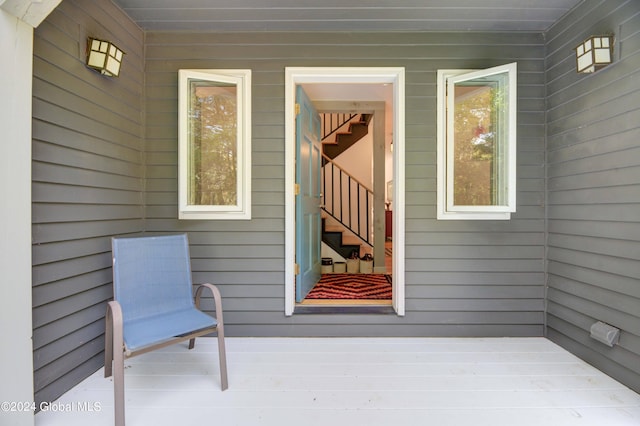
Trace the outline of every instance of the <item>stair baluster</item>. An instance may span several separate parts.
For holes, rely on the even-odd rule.
[[[355,235],[367,245],[373,248],[371,214],[370,209],[372,205],[373,192],[354,177],[340,167],[328,157],[323,154],[324,165],[322,169],[322,198],[321,203],[323,210]],[[356,197],[355,210],[352,205],[353,201],[352,197],[354,193]]]

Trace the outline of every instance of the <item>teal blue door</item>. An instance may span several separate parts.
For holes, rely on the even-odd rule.
[[[299,188],[296,198],[296,262],[300,271],[296,276],[296,302],[301,302],[307,294],[320,279],[321,271],[321,238],[320,189],[321,148],[320,135],[320,117],[301,86],[297,86],[296,93],[296,102],[299,106],[299,112],[296,117],[296,182]]]

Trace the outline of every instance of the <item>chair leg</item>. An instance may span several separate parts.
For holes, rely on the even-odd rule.
[[[111,354],[113,361],[114,404],[115,422],[115,426],[125,426],[124,386],[124,358],[123,319],[121,307],[117,301],[112,301],[108,303],[107,318],[107,329],[106,333],[111,337],[108,350]],[[110,376],[112,372],[111,361],[108,361],[109,366],[105,365],[105,376],[108,370]]]
[[[219,324],[217,336],[218,340],[219,360],[220,364],[221,386],[222,391],[226,390],[228,387],[227,362],[226,361],[226,351],[224,337],[224,329],[223,324]]]
[[[104,377],[107,378],[112,375],[113,349],[113,319],[110,305],[108,305],[106,314],[105,319],[105,356],[104,373]]]
[[[114,357],[114,376],[113,380],[114,384],[114,400],[115,426],[125,426],[124,388],[124,354],[123,350],[116,350]],[[122,348],[122,346],[115,345],[119,339],[116,337],[114,340],[114,346]]]

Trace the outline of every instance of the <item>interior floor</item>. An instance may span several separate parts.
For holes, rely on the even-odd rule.
[[[306,297],[303,301],[297,304],[303,306],[389,306],[393,304],[391,299],[380,300],[380,299],[375,300],[367,299],[308,299]],[[393,262],[392,247],[392,241],[388,238],[385,242],[385,267],[388,275],[392,275],[392,266]]]

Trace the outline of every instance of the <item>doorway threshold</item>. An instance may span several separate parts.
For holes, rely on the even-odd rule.
[[[326,299],[322,300],[306,300],[296,304],[294,314],[396,314],[392,306],[391,300],[359,300],[337,299]]]

